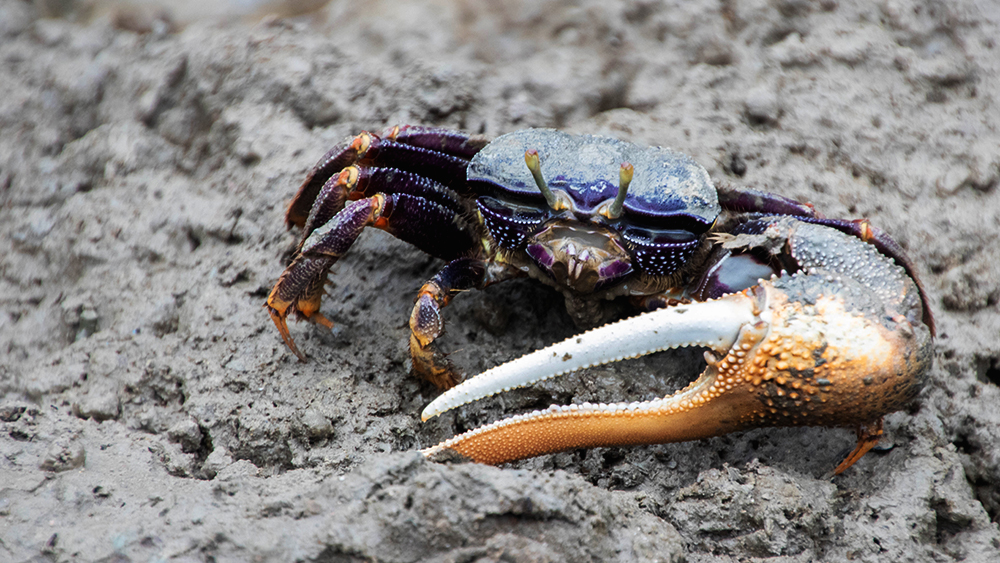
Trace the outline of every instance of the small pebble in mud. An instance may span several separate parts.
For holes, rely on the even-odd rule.
[[[151,314],[148,321],[154,333],[158,338],[177,331],[179,323],[179,315],[176,300],[173,299],[159,303]]]
[[[199,426],[194,420],[189,419],[185,419],[172,426],[168,431],[168,435],[170,440],[180,445],[183,452],[190,453],[197,451],[202,446],[203,435]]]
[[[95,310],[88,308],[80,312],[79,323],[79,329],[76,338],[78,340],[85,338],[98,331],[99,321],[99,316]]]
[[[302,414],[301,422],[309,437],[313,439],[319,439],[326,438],[332,435],[334,431],[333,424],[321,413],[314,409],[308,409]]]
[[[61,472],[83,466],[85,462],[85,451],[82,445],[75,443],[68,443],[57,441],[49,449],[39,467],[44,471]]]
[[[85,395],[77,402],[73,403],[72,407],[72,411],[74,415],[82,419],[86,419],[91,418],[99,422],[118,418],[119,414],[119,399],[117,394],[113,390],[101,391],[95,389]]]
[[[212,479],[221,471],[233,463],[233,459],[229,454],[227,449],[221,446],[215,448],[212,452],[206,459],[202,466],[202,470],[208,479]]]
[[[93,305],[81,298],[68,298],[61,303],[62,317],[71,341],[84,339],[100,330],[100,317]]]
[[[747,94],[744,100],[744,113],[748,122],[752,125],[757,125],[772,126],[777,124],[782,113],[779,99],[773,91],[759,87],[750,90]]]

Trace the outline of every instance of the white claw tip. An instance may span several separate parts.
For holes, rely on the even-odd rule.
[[[739,293],[722,299],[678,307],[668,307],[600,327],[494,368],[464,382],[438,397],[425,408],[420,418],[424,421],[457,407],[491,395],[530,385],[560,375],[588,367],[640,356],[668,349],[692,346],[704,346],[721,352],[729,349],[735,342],[741,328],[756,321],[752,301]]]

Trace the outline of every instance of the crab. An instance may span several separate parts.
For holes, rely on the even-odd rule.
[[[409,320],[413,371],[446,391],[424,409],[424,421],[472,401],[584,368],[679,347],[705,347],[706,369],[688,387],[666,397],[644,402],[558,406],[514,416],[465,433],[422,451],[431,459],[455,455],[491,465],[574,448],[690,441],[757,427],[817,425],[854,428],[858,445],[833,471],[841,474],[880,440],[884,415],[901,409],[917,396],[930,365],[934,325],[925,293],[903,248],[866,220],[827,219],[809,205],[756,189],[714,186],[706,170],[690,157],[666,148],[640,146],[612,138],[530,128],[493,139],[437,128],[399,125],[378,133],[364,132],[330,150],[311,171],[289,205],[285,220],[302,231],[293,257],[264,304],[286,345],[304,361],[286,326],[292,312],[330,328],[331,322],[319,312],[326,276],[366,227],[379,228],[448,263],[419,289]],[[444,332],[442,311],[456,294],[522,276],[532,278],[563,293],[569,314],[580,328],[599,327],[464,380],[435,342]],[[640,313],[602,326],[621,312],[622,305]]]

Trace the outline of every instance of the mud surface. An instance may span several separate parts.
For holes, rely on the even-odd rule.
[[[759,561],[996,561],[1000,556],[1000,261],[1000,107],[1000,13],[988,3],[919,1],[544,2],[338,2],[302,19],[193,23],[185,27],[143,15],[43,18],[38,3],[8,0],[0,12],[0,561]],[[304,173],[330,146],[355,132],[395,123],[438,124],[493,136],[528,126],[550,126],[677,148],[705,165],[717,183],[759,187],[812,203],[830,217],[869,217],[907,249],[927,287],[938,323],[934,368],[917,404],[887,418],[888,440],[840,478],[823,478],[855,441],[845,429],[758,430],[692,443],[563,453],[499,468],[427,463],[414,450],[511,411],[558,403],[648,399],[684,385],[698,353],[656,356],[567,377],[421,425],[418,415],[435,389],[407,375],[406,322],[414,293],[442,264],[380,232],[367,232],[337,268],[323,311],[336,324],[332,331],[299,322],[291,331],[311,361],[301,364],[283,345],[261,305],[289,256],[296,237],[283,227],[283,209]],[[446,350],[469,373],[574,334],[559,296],[525,280],[462,296],[447,311]]]

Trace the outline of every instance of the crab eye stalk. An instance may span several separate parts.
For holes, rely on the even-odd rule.
[[[529,149],[525,151],[525,161],[530,171],[539,190],[542,194],[550,208],[557,210],[561,209],[560,203],[557,197],[547,185],[541,173],[540,164],[540,159],[536,149]]]
[[[605,216],[610,219],[617,219],[622,215],[624,202],[626,198],[628,188],[634,176],[634,167],[628,162],[621,163],[619,178],[619,189],[616,198],[606,210]]]

